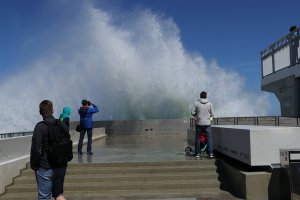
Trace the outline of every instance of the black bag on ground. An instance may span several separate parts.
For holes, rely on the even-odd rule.
[[[79,123],[76,127],[76,129],[75,129],[77,132],[81,132],[82,131],[82,127]]]
[[[46,124],[48,127],[48,143],[45,148],[46,154],[47,152],[47,157],[50,165],[55,167],[64,166],[65,164],[73,159],[73,153],[72,151],[73,147],[73,143],[70,137],[69,131],[67,127],[63,125],[61,121],[56,119],[55,122],[51,123],[47,121],[42,121],[42,123]]]

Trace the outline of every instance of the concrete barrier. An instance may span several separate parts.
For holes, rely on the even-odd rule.
[[[22,137],[6,139],[0,140],[0,172],[1,176],[0,180],[0,194],[4,192],[6,186],[12,183],[12,181],[13,177],[17,176],[20,174],[20,170],[26,167],[26,163],[30,162],[29,161],[29,156],[31,141],[32,136],[24,136],[26,137]]]
[[[0,194],[5,193],[5,187],[13,183],[13,178],[20,175],[20,170],[26,168],[26,164],[30,161],[30,154],[31,142],[32,136],[25,136],[23,137],[19,137],[0,140]],[[99,139],[106,136],[105,132],[105,128],[93,128],[93,140]],[[77,146],[79,137],[79,133],[75,131],[70,131],[71,138],[73,141],[73,146]],[[85,138],[84,143],[88,142]]]
[[[268,199],[273,200],[283,200],[290,199],[290,192],[289,183],[286,172],[280,168],[280,155],[279,150],[283,148],[299,148],[300,133],[300,127],[294,127],[263,126],[227,125],[214,125],[212,128],[212,134],[214,145],[214,150],[221,159],[217,159],[219,164],[220,174],[221,178],[225,184],[226,189],[241,198],[249,200],[264,200]],[[195,134],[194,130],[187,129],[187,139],[189,144],[194,148],[194,144]]]
[[[100,138],[106,137],[105,130],[105,128],[94,128],[93,131],[93,140],[102,139]],[[80,133],[75,131],[76,130],[71,130],[73,131],[70,131],[71,138],[73,142],[73,146],[77,146],[78,145],[78,141],[79,139]],[[86,135],[83,143],[85,143],[83,144],[87,143],[87,137]]]
[[[186,133],[186,130],[189,128],[190,124],[189,119],[185,119],[181,118],[179,119],[164,119],[142,120],[132,120],[110,121],[95,121],[94,124],[95,127],[105,127],[106,131],[106,134],[110,135],[117,134],[138,134],[157,133],[161,134],[168,133]],[[77,124],[76,122],[72,125],[74,126]]]
[[[4,193],[5,191],[5,187],[13,183],[13,178],[19,175],[20,175],[20,170],[25,168],[27,163],[29,162],[29,156],[24,156],[1,163],[0,164],[0,172],[1,176],[0,187],[0,194]]]
[[[224,154],[239,161],[243,162],[251,166],[269,166],[280,163],[279,150],[292,148],[299,149],[300,145],[299,141],[300,141],[300,127],[289,127],[267,126],[236,125],[219,125],[217,126],[212,126],[212,136],[215,150]]]
[[[226,189],[240,198],[251,200],[264,200],[271,199],[269,193],[269,184],[271,179],[272,173],[265,171],[247,171],[240,169],[236,166],[230,164],[222,160],[219,160],[220,167],[222,172],[222,177],[223,181],[227,184]],[[281,188],[276,188],[279,189]],[[277,198],[280,199],[282,198]]]

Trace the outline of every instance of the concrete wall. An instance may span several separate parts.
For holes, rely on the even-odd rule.
[[[30,162],[29,161],[29,156],[31,141],[31,136],[24,136],[26,137],[22,137],[6,139],[0,140],[0,190],[0,194],[4,192],[5,190],[5,186],[6,186],[12,183],[12,181],[13,177],[17,176],[20,174],[20,170],[26,167],[26,163]]]
[[[106,137],[105,130],[105,128],[94,128],[93,131],[93,140],[102,139],[100,138]],[[73,142],[73,146],[77,146],[78,144],[79,136],[80,136],[79,132],[76,132],[75,130],[71,130],[73,131],[70,131],[71,138]],[[84,143],[88,142],[87,141],[87,135],[84,140]]]
[[[223,146],[227,148],[231,154],[232,143],[236,143],[235,147],[242,149],[246,146],[241,138],[235,136],[234,134],[244,134],[239,132],[240,131],[245,132],[245,128],[250,126],[232,126],[224,125],[224,127],[220,126],[216,126],[212,129],[214,141],[219,140],[215,145],[215,149],[218,154],[218,144],[222,147],[219,156],[223,159],[217,159],[217,163],[219,175],[219,179],[221,182],[221,187],[241,198],[249,200],[289,200],[290,198],[289,175],[286,169],[282,168],[278,164],[276,168],[269,162],[263,166],[251,166],[251,162],[243,162],[243,160],[237,159],[235,153],[231,158],[230,153],[222,154]],[[262,130],[257,136],[262,136],[267,133],[267,138],[258,138],[259,142],[255,142],[260,146],[254,146],[249,149],[256,150],[262,155],[253,155],[261,157],[267,161],[268,161],[268,153],[274,154],[276,157],[275,162],[278,163],[280,159],[279,150],[279,145],[276,152],[273,151],[277,144],[291,146],[290,144],[285,143],[285,139],[294,141],[296,145],[299,139],[295,139],[293,136],[299,137],[299,128],[295,127],[261,127],[256,127],[253,129]],[[187,129],[188,144],[194,149],[194,139],[195,135],[194,130]],[[218,134],[213,133],[218,129],[223,129],[225,130],[223,132],[218,130]],[[272,130],[275,130],[275,139],[272,134]],[[296,130],[294,134],[292,134],[290,129]],[[252,138],[248,137],[249,145]],[[262,151],[267,152],[267,154],[262,154]],[[269,147],[272,149],[263,149]],[[279,140],[276,140],[277,135]]]
[[[271,177],[271,173],[265,171],[249,172],[238,169],[236,166],[233,166],[223,161],[220,161],[220,166],[222,169],[222,176],[221,181],[226,182],[226,186],[229,191],[239,197],[244,199],[251,200],[265,200],[269,199],[269,185]]]
[[[190,124],[189,119],[159,119],[155,120],[133,120],[111,121],[98,121],[94,122],[94,126],[97,127],[105,127],[106,133],[107,134],[109,135],[114,134],[135,134],[154,133],[158,133],[162,134],[167,133],[186,133],[186,130],[189,128]]]
[[[289,179],[288,173],[286,169],[278,167],[267,169],[256,168],[244,166],[237,162],[229,161],[225,159],[223,160],[218,160],[219,179],[221,182],[221,187],[226,190],[230,192],[236,196],[243,199],[250,200],[290,200],[291,198]]]
[[[218,126],[212,126],[212,134],[214,146],[214,150],[218,151],[237,160],[245,163],[251,166],[269,166],[280,163],[280,158],[279,149],[300,149],[300,145],[298,141],[300,140],[300,127],[289,127],[267,126],[234,125],[220,125]]]
[[[278,81],[276,81],[263,87],[265,91],[273,92],[279,100],[281,109],[282,116],[293,117],[298,117],[300,116],[299,109],[299,95],[297,91],[298,91],[299,85],[299,78],[294,78],[296,77],[291,76]],[[279,88],[283,88],[284,89],[279,89]]]
[[[13,178],[20,175],[20,170],[26,168],[26,164],[30,161],[30,156],[31,140],[32,136],[27,136],[23,137],[20,137],[0,140],[0,194],[5,193],[5,187],[13,183]],[[93,140],[99,139],[105,137],[105,128],[95,128],[93,131]],[[70,134],[73,141],[73,146],[77,146],[79,137],[79,133],[70,130]],[[84,142],[88,142],[86,138]]]

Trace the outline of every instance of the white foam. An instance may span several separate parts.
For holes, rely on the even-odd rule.
[[[191,105],[198,97],[201,90],[206,90],[210,99],[214,104],[216,116],[250,116],[267,114],[269,107],[269,102],[267,97],[258,93],[254,94],[245,89],[242,76],[234,72],[229,72],[221,67],[214,61],[208,61],[199,54],[186,52],[181,42],[180,31],[172,19],[159,16],[148,10],[140,10],[118,20],[116,13],[109,13],[95,7],[91,4],[78,1],[77,4],[85,4],[77,7],[76,17],[66,16],[73,20],[65,20],[61,17],[60,27],[50,29],[45,25],[42,35],[47,31],[47,38],[39,37],[31,38],[27,39],[36,39],[35,44],[42,44],[46,53],[26,64],[18,74],[10,74],[6,81],[0,83],[0,91],[1,111],[0,122],[1,132],[26,131],[31,131],[37,121],[41,120],[38,110],[39,103],[44,99],[49,99],[54,102],[55,110],[54,116],[58,117],[63,107],[68,106],[72,108],[71,120],[78,120],[77,110],[82,99],[87,97],[100,107],[100,113],[95,115],[95,119],[136,119],[188,117]]]

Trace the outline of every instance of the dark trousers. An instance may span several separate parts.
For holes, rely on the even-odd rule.
[[[205,131],[207,143],[207,150],[209,154],[212,154],[213,152],[213,145],[211,133],[211,126],[209,125],[205,125],[199,126],[201,125],[196,125],[195,143],[195,152],[196,154],[201,153],[200,148],[200,139],[201,131]]]
[[[88,141],[87,144],[87,150],[88,154],[90,152],[92,152],[92,128],[83,128],[80,133],[80,136],[78,144],[78,152],[82,152],[82,147],[85,134],[87,132]]]

